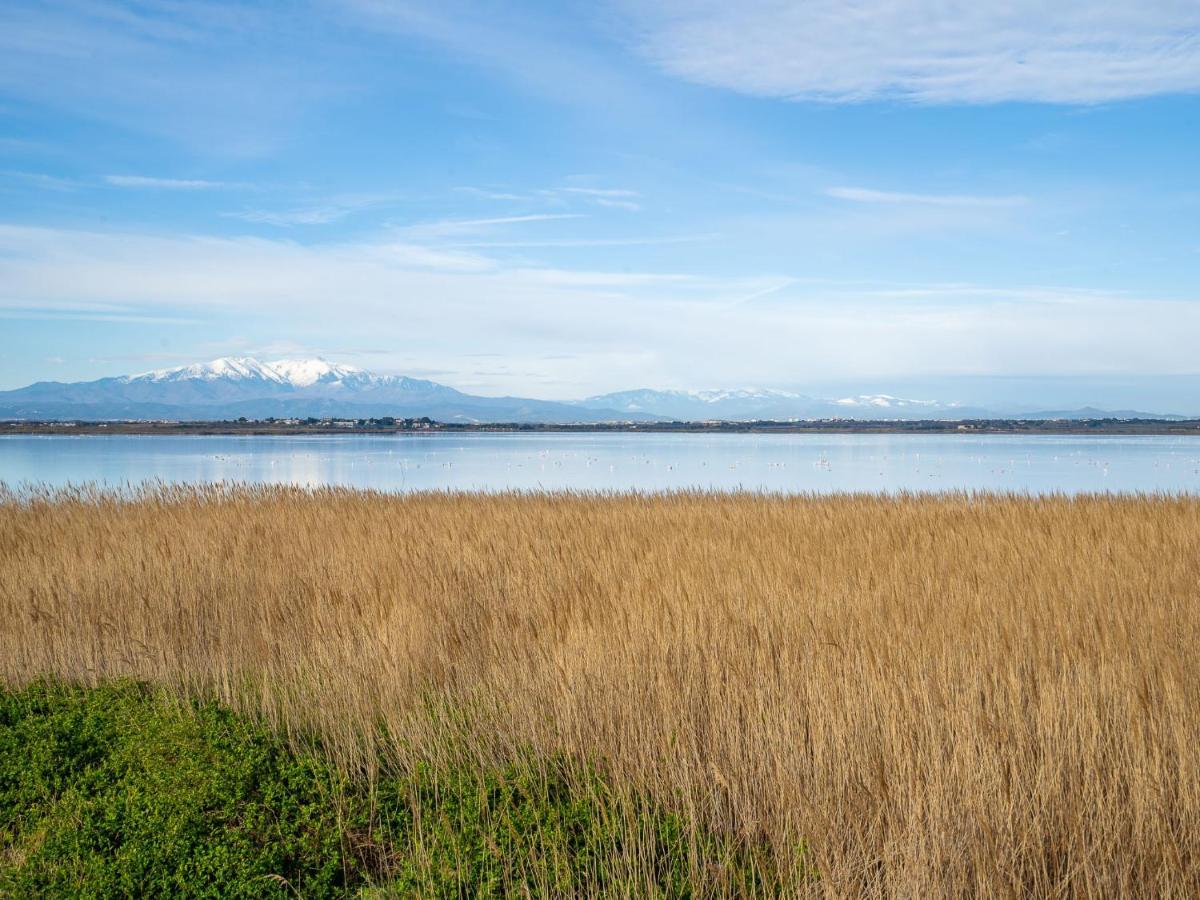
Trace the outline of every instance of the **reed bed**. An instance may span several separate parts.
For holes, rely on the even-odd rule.
[[[802,497],[693,493],[658,495],[387,495],[350,491],[217,487],[25,492],[0,495],[0,676],[12,687],[48,675],[90,684],[127,676],[226,701],[295,736],[316,735],[338,764],[355,773],[466,758],[491,766],[534,755],[589,760],[623,789],[653,797],[700,827],[751,849],[784,875],[784,892],[828,896],[1200,896],[1200,498],[1172,496],[853,495]],[[689,861],[697,893],[729,892],[699,852]]]

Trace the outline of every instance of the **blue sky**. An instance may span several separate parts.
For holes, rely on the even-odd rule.
[[[1200,381],[1200,6],[1190,0],[932,3],[913,0],[529,3],[324,0],[308,3],[8,1],[0,23],[0,389],[41,379],[80,380],[230,355],[322,357],[432,379],[474,392],[563,398],[634,387],[765,387],[915,391],[970,403],[1004,392],[1012,400],[1180,406]]]

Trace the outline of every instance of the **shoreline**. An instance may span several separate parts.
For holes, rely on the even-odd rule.
[[[970,420],[839,420],[724,422],[595,423],[565,424],[539,423],[445,423],[433,422],[408,424],[403,420],[323,420],[291,422],[264,420],[236,421],[0,421],[0,435],[196,435],[209,436],[414,435],[492,433],[639,434],[893,434],[986,435],[1009,434],[1032,435],[1091,435],[1200,436],[1200,419],[1105,419],[1070,420],[1010,419]]]

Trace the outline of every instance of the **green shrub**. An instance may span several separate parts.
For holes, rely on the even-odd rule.
[[[88,691],[44,684],[0,696],[0,837],[4,859],[0,874],[0,892],[64,896],[288,896],[293,888],[304,896],[332,896],[364,876],[342,851],[341,785],[335,774],[315,757],[295,755],[263,728],[213,704],[182,707],[137,685],[117,684]]]
[[[215,704],[184,703],[144,686],[117,682],[90,690],[42,682],[17,692],[0,692],[0,895],[82,897],[330,897],[368,890],[391,896],[499,896],[516,891],[543,896],[593,895],[682,897],[711,894],[772,895],[780,888],[767,856],[754,861],[724,841],[698,834],[679,818],[647,800],[617,794],[597,772],[567,760],[529,758],[500,769],[419,766],[407,776],[381,777],[373,785],[347,782],[318,752],[297,752],[263,726]]]

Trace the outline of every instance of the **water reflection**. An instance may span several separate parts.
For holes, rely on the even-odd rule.
[[[539,434],[264,436],[0,436],[0,482],[58,484],[91,482],[119,485],[158,479],[167,482],[239,482],[366,487],[392,491],[439,489],[483,491],[511,489],[662,490],[685,488],[737,489],[796,492],[935,490],[1096,491],[1200,491],[1200,440],[1184,437],[1120,436],[897,435]]]

